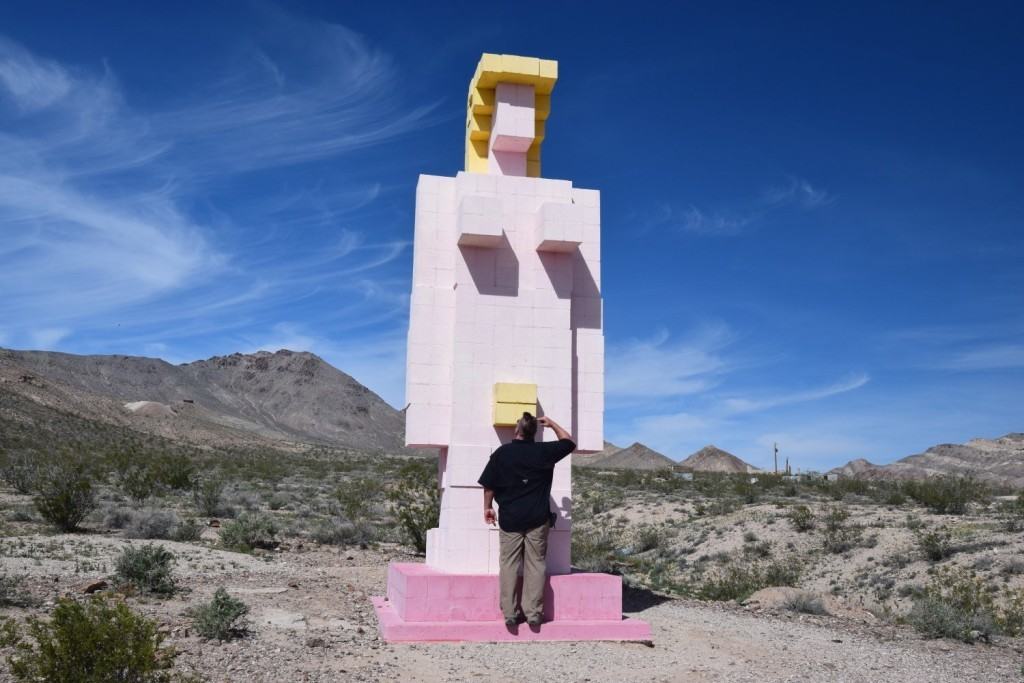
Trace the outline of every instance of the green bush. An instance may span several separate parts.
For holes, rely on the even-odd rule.
[[[157,489],[157,482],[150,468],[142,464],[132,464],[120,473],[118,484],[121,491],[130,499],[137,503],[141,503],[153,496]]]
[[[793,561],[773,561],[769,562],[731,563],[707,576],[696,590],[697,596],[707,600],[722,601],[734,600],[740,601],[762,588],[778,586],[793,586],[799,580],[801,567]]]
[[[992,634],[998,631],[999,615],[993,598],[981,579],[964,569],[939,572],[914,599],[912,608],[906,620],[924,636],[930,638],[950,638],[967,642],[989,639]]]
[[[1019,493],[1013,501],[1004,501],[999,506],[999,511],[1003,516],[1003,522],[1005,530],[1011,532],[1015,532],[1024,529],[1024,493]]]
[[[361,520],[354,522],[337,518],[321,521],[312,533],[312,538],[317,542],[323,545],[354,546],[366,548],[377,539],[377,532],[375,527],[369,523]]]
[[[113,603],[98,596],[81,604],[67,597],[60,599],[49,620],[30,617],[27,623],[28,641],[13,627],[8,628],[8,644],[14,641],[15,654],[7,658],[15,680],[27,682],[48,681],[66,683],[109,683],[117,681],[128,683],[161,683],[173,680],[169,667],[172,659],[168,651],[161,647],[163,639],[155,622],[133,612],[122,602]]]
[[[36,605],[38,601],[34,597],[25,586],[26,576],[9,574],[5,572],[0,572],[0,607],[30,607]]]
[[[180,521],[171,534],[171,540],[179,542],[196,542],[201,540],[201,536],[205,527],[201,523],[193,519]]]
[[[437,468],[432,462],[410,461],[399,468],[397,485],[391,490],[388,496],[393,508],[399,527],[418,552],[422,553],[426,551],[426,530],[437,527],[440,508],[440,494],[437,479]]]
[[[193,489],[193,500],[196,508],[201,515],[209,517],[217,517],[223,513],[223,499],[226,486],[224,481],[219,478],[207,478],[196,483]]]
[[[334,494],[343,515],[351,522],[359,522],[364,520],[369,516],[373,506],[384,490],[378,479],[362,478],[353,478],[345,481],[337,487]]]
[[[141,510],[132,513],[129,521],[124,527],[124,537],[135,539],[171,539],[174,530],[180,523],[178,515],[171,511],[149,510]]]
[[[618,549],[621,544],[621,539],[611,531],[604,527],[598,529],[577,527],[573,532],[571,539],[571,555],[574,567],[587,571],[609,573],[617,573],[619,561]]]
[[[809,507],[805,505],[797,505],[791,508],[787,516],[791,524],[795,530],[802,533],[813,529],[815,525],[815,518],[813,513]]]
[[[195,474],[195,467],[191,460],[180,454],[166,454],[156,458],[151,465],[152,476],[158,485],[163,489],[173,491],[188,491],[193,487]]]
[[[653,525],[641,525],[633,529],[631,536],[631,550],[633,554],[646,552],[657,549],[663,545],[666,539],[665,531]]]
[[[927,560],[933,562],[937,562],[947,558],[953,555],[955,550],[951,542],[951,536],[949,532],[944,530],[934,530],[917,534],[917,544],[919,549]]]
[[[817,615],[827,615],[828,613],[821,598],[810,592],[801,591],[786,598],[784,602],[784,607],[789,611],[806,614]]]
[[[245,618],[249,611],[249,607],[241,601],[230,596],[224,588],[218,588],[210,602],[199,606],[188,611],[187,615],[191,617],[197,634],[201,637],[210,640],[226,641],[245,634],[247,628]]]
[[[989,497],[989,491],[985,485],[971,477],[939,476],[923,480],[906,482],[902,489],[907,496],[938,514],[952,514],[961,515],[965,513],[969,504],[973,502],[986,502]]]
[[[220,542],[226,549],[242,552],[251,552],[255,549],[272,549],[277,545],[276,535],[278,530],[275,521],[268,516],[257,513],[246,512],[241,514],[237,519],[226,524],[222,529],[220,536]]]
[[[115,581],[122,585],[129,585],[141,592],[162,595],[170,595],[175,592],[176,586],[172,573],[172,567],[175,561],[175,555],[162,546],[156,545],[126,546],[115,562]]]
[[[846,522],[850,515],[846,510],[833,506],[824,517],[823,543],[825,550],[831,553],[840,554],[848,551],[860,545],[863,529],[859,526],[847,526]]]
[[[59,530],[65,532],[75,531],[88,514],[96,508],[98,503],[92,473],[83,459],[71,454],[64,453],[50,460],[46,467],[42,469],[36,483],[35,506],[43,518]]]
[[[40,474],[40,457],[38,453],[24,452],[11,452],[3,451],[2,456],[2,467],[0,467],[0,478],[13,488],[16,492],[25,495],[31,494],[36,488],[36,484]]]

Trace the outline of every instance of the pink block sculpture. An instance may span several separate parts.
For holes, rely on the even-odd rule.
[[[454,178],[421,175],[417,186],[414,240],[413,277],[406,371],[406,442],[408,446],[439,449],[440,525],[427,533],[426,565],[392,563],[388,573],[388,596],[375,601],[383,635],[389,640],[516,640],[504,627],[498,604],[498,532],[483,522],[482,490],[476,482],[494,449],[513,438],[511,428],[494,426],[492,412],[495,383],[533,384],[537,387],[537,415],[548,415],[570,429],[582,453],[603,449],[604,345],[600,280],[600,192],[573,187],[570,181],[527,176],[529,150],[538,138],[534,85],[498,80],[494,93],[486,172],[459,172]],[[591,639],[649,639],[649,629],[645,623],[621,618],[621,578],[612,575],[571,573],[572,496],[570,455],[556,466],[550,504],[558,519],[548,540],[546,617],[551,621],[522,638]],[[542,430],[539,439],[555,438]]]

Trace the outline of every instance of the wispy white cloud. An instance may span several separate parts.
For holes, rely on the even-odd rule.
[[[1024,368],[1024,345],[1018,341],[1024,336],[1024,325],[1013,318],[987,324],[965,325],[939,325],[893,330],[881,335],[880,342],[890,355],[904,357],[903,362],[920,369],[944,371],[969,372]]]
[[[381,231],[371,211],[383,190],[378,182],[346,181],[341,169],[329,181],[291,181],[258,193],[245,193],[247,173],[338,157],[433,123],[434,100],[411,100],[395,60],[346,27],[301,19],[271,5],[260,5],[268,30],[235,50],[237,62],[212,67],[210,81],[191,83],[190,89],[157,110],[136,108],[109,67],[93,69],[67,65],[32,53],[11,41],[0,37],[0,291],[0,318],[6,323],[3,342],[23,347],[60,344],[100,331],[111,348],[183,357],[187,339],[237,336],[269,325],[282,308],[313,317],[337,333],[394,328],[405,312],[406,296],[387,269],[407,252],[408,241],[367,236]],[[246,197],[217,202],[218,191]],[[63,330],[67,336],[39,336],[45,331]]]
[[[941,367],[962,371],[1024,368],[1024,345],[1018,344],[1005,343],[979,346],[954,352],[940,362]]]
[[[639,218],[648,228],[669,229],[699,235],[724,237],[737,235],[765,220],[770,215],[788,209],[813,210],[827,205],[836,200],[834,196],[803,179],[794,177],[785,185],[766,188],[757,199],[742,202],[739,208],[724,210],[710,210],[699,208],[691,204],[682,206],[674,202],[659,202],[652,212]]]
[[[153,195],[136,202],[129,199],[117,205],[103,198],[86,195],[55,182],[47,183],[0,174],[0,225],[4,225],[4,238],[0,246],[0,290],[17,293],[0,306],[18,320],[48,316],[55,320],[79,318],[82,314],[109,310],[177,287],[203,270],[208,276],[217,270],[222,259],[208,247],[197,226],[184,217],[171,202]]]
[[[67,95],[71,88],[70,80],[64,69],[54,62],[38,59],[19,46],[0,36],[0,82],[16,106],[25,111],[35,110],[44,108]]]
[[[678,452],[678,444],[695,440],[711,441],[720,426],[720,420],[704,415],[697,415],[685,411],[665,414],[647,415],[639,417],[633,421],[629,428],[630,434],[626,440],[637,439],[677,458],[687,454]]]
[[[857,373],[826,386],[798,391],[755,398],[735,397],[725,398],[720,401],[717,408],[723,413],[729,415],[760,411],[781,406],[823,399],[860,388],[869,382],[869,376],[863,373]]]
[[[808,180],[793,177],[787,185],[768,188],[763,195],[763,202],[770,206],[796,205],[805,209],[812,209],[832,203],[835,199],[834,195],[814,186]]]
[[[70,334],[71,330],[64,328],[43,328],[29,331],[29,339],[31,344],[31,348],[41,350],[53,350],[59,342]]]
[[[717,376],[728,368],[720,352],[732,341],[732,334],[723,325],[710,325],[686,339],[675,341],[664,330],[648,340],[632,340],[620,345],[612,346],[607,350],[606,378],[606,391],[610,400],[630,401],[638,399],[651,400],[697,393],[706,390],[715,384]]]
[[[720,213],[707,213],[691,205],[683,207],[678,207],[668,203],[660,203],[650,221],[652,224],[669,227],[693,234],[727,236],[738,234],[756,218],[752,215],[724,215]]]
[[[608,346],[606,354],[606,387],[608,402],[606,425],[608,437],[616,443],[642,442],[674,458],[680,458],[708,443],[738,443],[748,449],[754,438],[765,431],[764,424],[773,425],[775,432],[784,424],[794,434],[801,429],[816,435],[814,415],[827,414],[828,410],[820,406],[826,399],[859,389],[871,382],[867,373],[855,372],[818,386],[796,387],[782,372],[775,392],[766,392],[750,388],[749,370],[755,366],[763,369],[756,376],[764,376],[764,369],[783,360],[750,347],[726,326],[721,323],[701,326],[696,332],[676,340],[663,331],[649,339]],[[808,404],[806,421],[779,410],[796,404]]]
[[[304,20],[268,5],[261,10],[277,28],[261,44],[247,46],[226,75],[191,94],[188,100],[179,107],[152,116],[155,130],[176,142],[169,156],[186,160],[198,155],[204,160],[200,172],[240,171],[307,162],[373,145],[423,126],[439,103],[435,100],[412,103],[400,97],[407,89],[401,81],[399,71],[391,57],[345,26]]]

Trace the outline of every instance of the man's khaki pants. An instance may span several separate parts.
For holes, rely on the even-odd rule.
[[[521,600],[522,614],[528,619],[542,617],[543,609],[546,568],[546,554],[549,528],[549,522],[523,533],[507,532],[499,529],[500,547],[500,606],[505,619],[516,619],[519,613],[516,604],[517,577],[520,561],[523,560],[523,578]]]

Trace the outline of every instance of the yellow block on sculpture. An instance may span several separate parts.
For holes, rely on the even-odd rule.
[[[515,426],[517,422],[522,416],[525,411],[535,415],[536,409],[536,403],[500,403],[496,402],[494,405],[494,426],[509,427]]]
[[[467,172],[488,173],[488,141],[490,137],[495,100],[495,89],[499,82],[534,86],[534,115],[537,122],[544,122],[550,114],[550,96],[558,77],[557,61],[521,56],[484,53],[481,57],[469,87],[467,102],[465,168]],[[536,155],[527,166],[527,176],[540,177],[539,143],[543,140],[544,128],[543,124],[538,125],[534,145],[537,149]]]
[[[535,405],[537,402],[537,384],[507,383],[496,383],[494,386],[494,401],[498,403],[508,403],[531,404]]]

